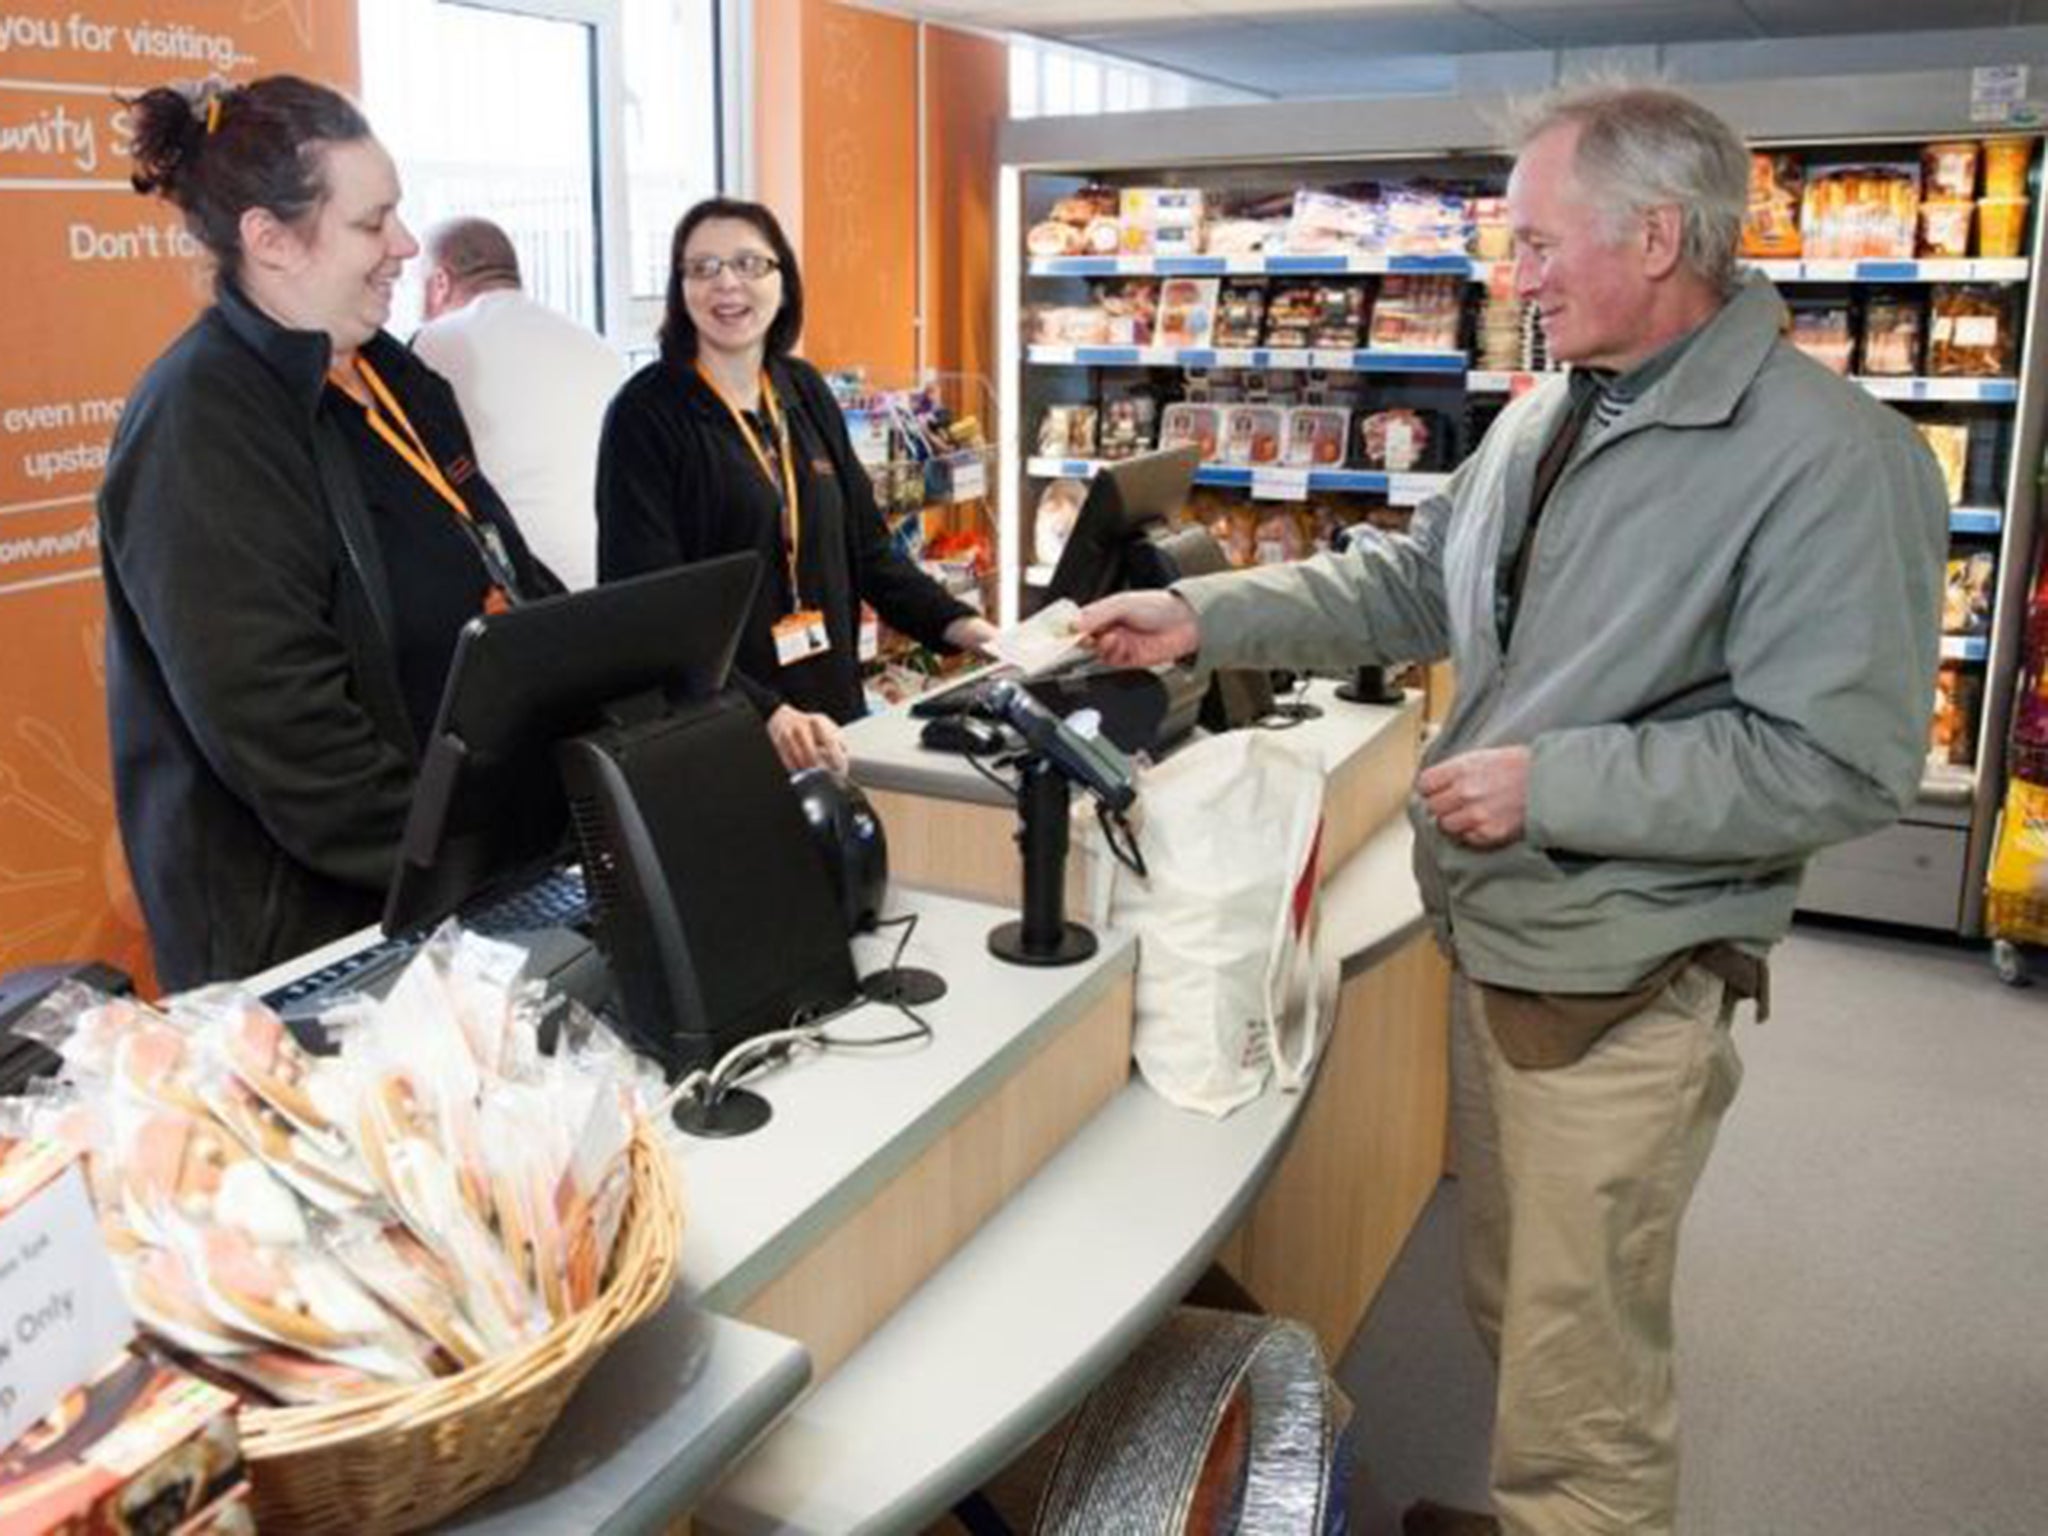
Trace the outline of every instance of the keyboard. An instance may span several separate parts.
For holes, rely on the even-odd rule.
[[[336,998],[353,993],[380,994],[430,935],[424,928],[404,935],[383,938],[264,995],[262,1000],[287,1020],[312,1019]],[[469,929],[495,938],[549,929],[582,929],[590,920],[588,895],[579,869],[556,871],[530,884],[461,913],[460,920]]]

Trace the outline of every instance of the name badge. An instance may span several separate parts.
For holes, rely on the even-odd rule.
[[[813,609],[795,612],[776,622],[773,632],[779,666],[789,666],[828,652],[830,644],[822,611]]]

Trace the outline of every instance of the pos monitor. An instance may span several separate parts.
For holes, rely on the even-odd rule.
[[[579,852],[598,946],[611,968],[622,1024],[634,1041],[674,1072],[707,1062],[739,1040],[848,999],[858,990],[845,924],[797,801],[752,704],[723,690],[759,577],[759,558],[747,552],[553,598],[471,621],[462,633],[427,752],[383,921],[388,933],[414,931],[488,894],[519,886]]]
[[[1048,600],[1066,598],[1083,605],[1118,591],[1164,588],[1179,579],[1227,570],[1228,560],[1206,527],[1173,525],[1185,505],[1199,461],[1198,449],[1185,445],[1106,464],[1095,474],[1047,590]],[[1271,679],[1261,670],[1227,669],[1214,672],[1201,707],[1202,724],[1213,730],[1250,725],[1273,710]]]

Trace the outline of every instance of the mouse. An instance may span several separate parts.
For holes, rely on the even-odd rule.
[[[1011,747],[1010,737],[1001,726],[970,714],[961,713],[935,717],[926,721],[920,732],[920,745],[929,750],[977,756],[993,755]]]

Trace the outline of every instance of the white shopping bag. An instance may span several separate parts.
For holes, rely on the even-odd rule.
[[[1143,879],[1110,859],[1097,831],[1089,836],[1096,922],[1134,930],[1140,937],[1133,1040],[1136,1063],[1149,1085],[1175,1105],[1220,1117],[1260,1095],[1270,1075],[1289,1091],[1305,1082],[1327,1033],[1336,969],[1316,955],[1323,771],[1314,755],[1258,730],[1238,730],[1188,743],[1162,764],[1141,771],[1134,823],[1147,874]]]

